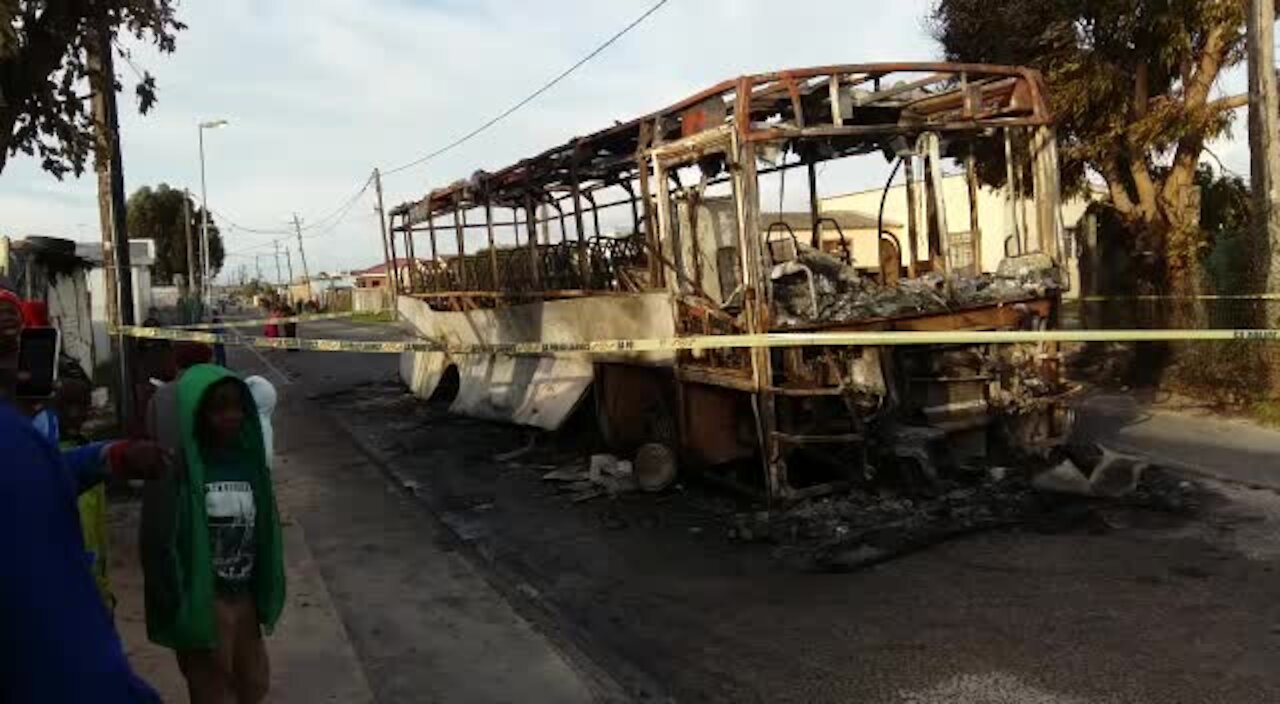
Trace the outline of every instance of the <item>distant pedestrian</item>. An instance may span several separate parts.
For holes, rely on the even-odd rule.
[[[292,339],[297,338],[297,333],[298,325],[296,320],[290,320],[284,324],[284,336]],[[283,306],[282,317],[287,319],[296,317],[297,313],[291,305],[287,303]],[[299,350],[296,348],[290,348],[289,352],[295,352]]]
[[[281,314],[278,306],[272,305],[269,310],[267,322],[264,328],[264,336],[273,339],[281,336],[281,327],[279,321]]]
[[[262,376],[255,375],[246,378],[245,383],[249,390],[257,408],[263,439],[266,460],[269,467],[274,467],[274,435],[272,417],[278,401],[278,395],[275,386]]]
[[[214,344],[214,363],[227,368],[227,358],[225,344],[219,342]],[[215,326],[212,331],[216,334],[221,335],[226,334],[226,328],[222,326],[223,320],[220,315],[216,315],[211,319]]]
[[[258,411],[247,385],[223,367],[203,363],[187,370],[177,382],[158,391],[149,413],[149,427],[162,444],[179,450],[178,468],[167,481],[149,482],[144,497],[142,531],[148,634],[152,641],[176,650],[192,704],[255,704],[264,698],[269,687],[269,663],[262,633],[273,629],[283,609],[285,594],[281,531]]]

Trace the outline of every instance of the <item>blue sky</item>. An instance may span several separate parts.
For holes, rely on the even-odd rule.
[[[165,57],[139,47],[134,62],[157,76],[161,98],[153,113],[140,117],[126,99],[136,80],[123,61],[117,68],[126,87],[121,116],[126,190],[164,182],[198,192],[197,122],[222,117],[232,124],[206,134],[209,199],[213,209],[250,228],[285,229],[293,213],[313,221],[335,210],[357,190],[375,166],[392,167],[434,149],[497,113],[570,64],[643,11],[653,0],[223,0],[183,3],[179,15],[190,27],[179,36],[177,53]],[[930,0],[865,1],[671,0],[662,10],[563,83],[480,138],[436,160],[385,180],[388,207],[483,168],[492,170],[580,134],[645,113],[723,79],[745,73],[816,64],[934,59],[938,53],[923,24]],[[88,240],[98,238],[94,176],[60,182],[41,172],[33,161],[15,156],[0,177],[0,234],[42,234]],[[306,245],[312,271],[367,266],[382,260],[371,188],[336,226],[309,230]],[[240,232],[222,223],[232,253],[226,270],[254,264],[253,254],[270,252],[271,236]],[[1213,145],[1228,168],[1247,174],[1247,147],[1238,139]],[[1222,81],[1223,92],[1243,91],[1243,76],[1237,71]],[[857,173],[849,173],[844,192],[874,185]],[[1243,112],[1235,131],[1243,137]]]

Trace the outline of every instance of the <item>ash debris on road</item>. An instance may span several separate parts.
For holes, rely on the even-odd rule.
[[[1049,256],[1039,253],[1007,258],[1001,262],[996,273],[953,277],[949,283],[940,273],[933,272],[892,285],[882,285],[828,254],[811,249],[802,251],[795,260],[776,265],[771,273],[777,302],[779,322],[785,326],[821,322],[840,322],[938,312],[1006,301],[1010,302],[1043,296],[1061,287],[1061,275]]]
[[[1039,532],[1108,531],[1139,523],[1122,514],[1130,512],[1154,512],[1178,521],[1195,517],[1208,495],[1198,484],[1149,466],[1129,492],[1111,496],[1059,492],[1038,487],[1037,478],[1057,466],[1041,463],[1020,468],[995,467],[943,482],[931,494],[910,496],[888,491],[860,490],[814,499],[785,510],[736,514],[729,528],[729,537],[741,541],[765,541],[776,545],[775,556],[785,564],[804,571],[845,572],[864,568],[978,531],[998,529],[1021,529]]]
[[[399,452],[412,452],[439,439],[440,422],[457,429],[469,426],[483,427],[512,438],[514,451],[481,455],[502,471],[524,473],[548,489],[548,496],[562,497],[562,510],[600,512],[603,526],[611,530],[670,523],[662,515],[676,510],[691,533],[726,536],[728,542],[768,547],[777,564],[790,571],[847,572],[865,568],[928,548],[948,540],[983,531],[1012,530],[1045,533],[1081,532],[1098,533],[1160,523],[1167,525],[1190,521],[1214,496],[1198,483],[1146,463],[1143,458],[1119,454],[1094,445],[1060,448],[1039,457],[1023,457],[1004,466],[952,467],[930,483],[896,486],[880,480],[841,493],[810,499],[786,508],[767,510],[750,499],[704,485],[694,473],[650,491],[642,490],[645,461],[591,452],[595,441],[579,428],[561,433],[524,435],[522,431],[449,415],[443,408],[416,399],[402,389],[379,385],[343,398],[343,405],[358,411],[367,423],[390,430],[388,438]],[[1066,467],[1079,475],[1076,482],[1053,481]],[[1116,482],[1117,475],[1133,480]]]

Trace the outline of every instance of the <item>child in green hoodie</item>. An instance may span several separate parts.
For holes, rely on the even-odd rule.
[[[272,629],[282,609],[285,588],[278,516],[256,408],[244,381],[219,366],[203,364],[192,367],[175,383],[158,390],[151,409],[153,430],[162,444],[174,441],[184,464],[171,487],[149,486],[144,502],[143,539],[146,576],[148,631],[153,641],[174,648],[193,704],[255,704],[265,698],[269,685],[269,665],[262,632]],[[173,527],[162,536],[165,524]]]

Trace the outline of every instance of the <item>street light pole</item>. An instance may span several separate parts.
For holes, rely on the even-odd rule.
[[[202,208],[201,235],[201,299],[207,311],[211,306],[211,288],[208,279],[210,269],[209,264],[208,218],[209,208],[207,193],[203,134],[205,129],[214,129],[228,125],[227,119],[219,119],[199,123],[198,126]]]

